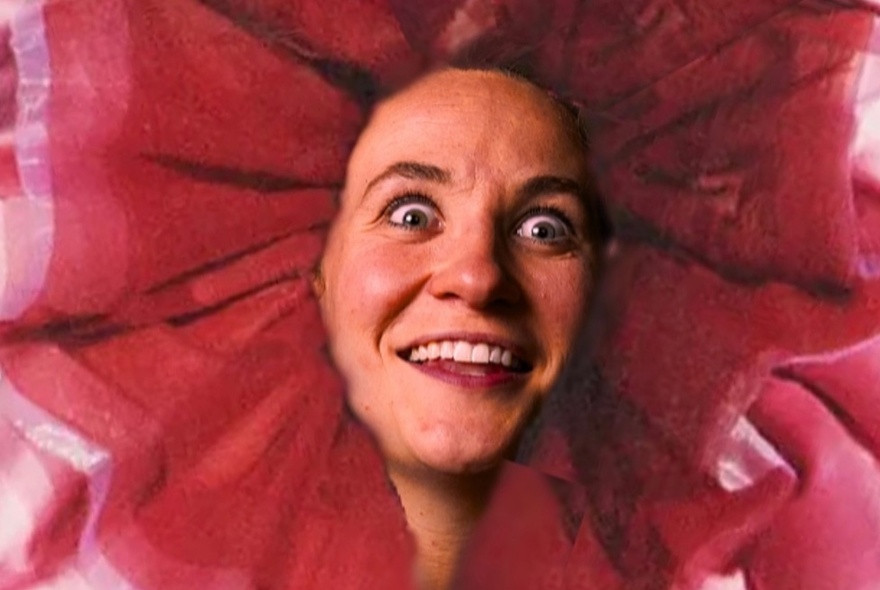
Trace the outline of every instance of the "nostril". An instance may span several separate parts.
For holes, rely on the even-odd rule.
[[[441,269],[433,275],[428,289],[436,297],[442,299],[460,299],[472,307],[481,308],[492,305],[510,305],[518,303],[522,298],[522,289],[514,275],[499,261],[489,258],[471,257],[449,262]]]

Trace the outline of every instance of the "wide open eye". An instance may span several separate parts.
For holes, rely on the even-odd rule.
[[[422,230],[435,228],[439,223],[439,219],[434,202],[422,195],[408,195],[394,199],[386,209],[387,220],[393,225],[410,230]]]
[[[564,217],[555,212],[542,211],[538,211],[527,215],[522,221],[516,230],[517,235],[540,242],[553,243],[567,240],[571,237],[572,233],[570,225]]]

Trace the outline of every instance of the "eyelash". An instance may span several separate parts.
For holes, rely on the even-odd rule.
[[[552,215],[560,219],[566,227],[572,236],[576,235],[575,227],[568,215],[566,214],[560,209],[554,206],[546,205],[540,205],[528,209],[524,214],[520,216],[520,223],[529,217],[538,214],[547,214]]]
[[[391,216],[403,205],[416,203],[426,205],[436,210],[438,205],[429,197],[421,193],[406,193],[392,199],[384,208],[381,216],[386,222],[396,227],[412,231],[414,229],[404,225],[396,223],[391,221]]]
[[[407,193],[394,198],[387,204],[383,210],[383,216],[387,217],[397,209],[400,205],[411,203],[419,203],[431,206],[436,208],[436,204],[432,199],[421,193]]]
[[[406,193],[392,199],[384,208],[381,216],[390,223],[390,217],[399,207],[406,204],[417,203],[427,205],[437,210],[437,206],[433,199],[421,193]],[[548,214],[559,218],[566,227],[573,237],[577,234],[574,225],[568,216],[560,209],[556,207],[548,205],[539,205],[529,209],[520,216],[520,223],[532,215]],[[405,226],[401,226],[408,230]]]

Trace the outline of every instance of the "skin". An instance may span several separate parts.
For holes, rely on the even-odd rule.
[[[422,588],[448,587],[459,550],[483,509],[499,466],[561,371],[584,314],[594,257],[585,198],[588,175],[584,150],[564,118],[561,108],[538,88],[499,73],[450,70],[431,75],[380,104],[351,155],[339,214],[329,234],[318,291],[334,359],[349,385],[349,407],[375,435],[417,541]],[[486,366],[448,364],[444,379],[424,372],[403,357],[413,344],[443,334],[465,332],[470,340],[503,340],[514,344],[529,369],[491,386],[482,381]]]

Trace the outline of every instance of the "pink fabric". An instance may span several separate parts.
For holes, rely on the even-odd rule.
[[[596,113],[595,147],[600,183],[616,211],[621,237],[597,315],[595,354],[571,373],[546,419],[566,434],[546,436],[533,462],[561,475],[585,481],[598,510],[592,522],[630,588],[697,588],[737,571],[748,588],[871,588],[879,577],[867,563],[877,559],[875,508],[861,497],[872,493],[877,475],[873,462],[854,459],[877,450],[861,444],[860,428],[870,428],[875,415],[861,412],[851,421],[836,414],[836,392],[798,391],[804,403],[773,403],[777,389],[791,389],[777,374],[805,354],[836,360],[878,332],[875,222],[876,200],[872,185],[880,170],[858,156],[858,134],[874,135],[856,98],[873,76],[864,62],[874,38],[872,13],[821,2],[800,2],[768,9],[754,24],[731,39],[719,25],[711,44],[719,50],[671,66],[660,78],[633,88]],[[657,19],[654,37],[688,25],[710,34],[712,26],[697,27],[703,8],[671,3]],[[796,442],[820,427],[839,429],[837,438],[822,438],[828,450],[799,462]],[[819,493],[803,483],[810,471],[838,461],[847,468]],[[649,41],[635,40],[632,51],[619,49],[641,68],[650,68],[651,58],[633,59]],[[862,380],[855,399],[876,398],[875,387]],[[820,527],[815,517],[796,524],[808,512],[830,519]],[[729,482],[731,461],[746,469]],[[604,92],[615,85],[597,82]]]

